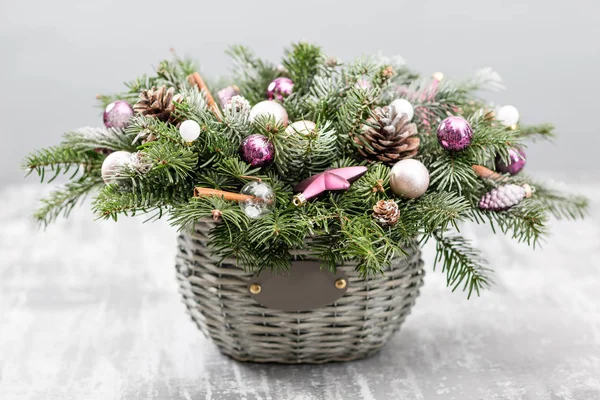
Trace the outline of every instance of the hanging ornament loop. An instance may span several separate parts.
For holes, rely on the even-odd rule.
[[[292,204],[297,207],[303,206],[307,201],[306,197],[301,193],[299,193],[294,196],[292,200]]]

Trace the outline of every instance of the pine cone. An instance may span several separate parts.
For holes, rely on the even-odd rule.
[[[390,226],[394,225],[398,222],[399,216],[399,210],[398,206],[395,201],[391,200],[379,200],[373,208],[373,213],[372,215],[380,225],[385,226]]]
[[[518,204],[525,198],[531,196],[532,192],[532,188],[526,184],[522,186],[511,184],[506,184],[493,189],[482,197],[479,203],[479,208],[490,211],[505,211]]]
[[[180,94],[174,94],[175,90],[173,87],[168,89],[164,85],[158,88],[153,87],[142,91],[139,96],[140,98],[133,108],[135,112],[147,116],[159,119],[164,122],[169,122],[176,125],[179,122],[174,115],[175,107],[175,103],[181,102],[183,98]]]
[[[417,153],[420,143],[420,139],[416,137],[417,129],[415,124],[409,122],[405,115],[397,113],[393,107],[376,108],[374,112],[374,117],[368,119],[368,125],[365,125],[362,134],[354,138],[355,142],[360,146],[358,150],[362,157],[372,162],[379,161],[390,166],[403,159],[413,158]]]

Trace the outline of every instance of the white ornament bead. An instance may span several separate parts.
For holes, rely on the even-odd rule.
[[[302,120],[292,123],[286,128],[286,132],[289,136],[295,133],[305,136],[311,133],[315,129],[316,125],[314,122],[307,120]]]
[[[414,109],[411,103],[408,101],[404,99],[396,99],[389,105],[393,107],[394,107],[398,114],[403,114],[407,116],[408,120],[408,121],[412,121],[414,114]]]
[[[520,116],[518,110],[514,106],[510,105],[505,105],[498,110],[496,114],[496,119],[499,121],[505,126],[509,127],[518,123]]]
[[[107,184],[117,183],[120,177],[120,172],[123,167],[129,165],[132,155],[131,153],[124,151],[117,151],[108,155],[103,162],[101,169],[101,174],[104,181]]]
[[[250,121],[253,122],[257,117],[261,116],[265,116],[272,115],[277,122],[283,124],[284,126],[288,126],[288,116],[287,112],[284,107],[279,104],[278,102],[270,100],[266,100],[258,103],[251,109],[250,114]]]
[[[199,137],[201,129],[199,124],[193,120],[187,120],[182,122],[179,128],[180,136],[187,142],[193,142]]]
[[[417,198],[423,195],[429,187],[430,179],[429,172],[425,166],[420,161],[412,159],[406,159],[398,162],[393,166],[390,172],[390,186],[392,190],[396,195],[411,199]]]

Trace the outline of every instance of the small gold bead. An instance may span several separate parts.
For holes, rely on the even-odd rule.
[[[432,75],[432,78],[438,81],[442,81],[444,77],[444,74],[441,72],[437,72]]]
[[[340,278],[335,281],[335,287],[339,289],[343,289],[346,288],[347,284],[347,283],[346,279],[342,278]]]
[[[516,130],[517,128],[517,124],[514,124],[509,127],[511,131],[512,130]]]
[[[258,294],[261,292],[262,288],[259,284],[254,283],[250,285],[249,289],[252,294]]]

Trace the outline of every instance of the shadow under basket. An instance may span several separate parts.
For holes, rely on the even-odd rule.
[[[335,274],[318,269],[318,260],[307,252],[298,255],[291,268],[290,275],[296,272],[303,274],[311,268],[303,269],[308,261],[317,266],[314,277],[290,280],[290,287],[282,288],[286,283],[270,284],[263,271],[259,276],[235,265],[235,260],[226,260],[219,264],[207,245],[209,230],[216,225],[211,221],[200,221],[192,230],[181,233],[176,261],[177,276],[183,300],[193,320],[204,334],[211,338],[221,352],[239,361],[285,363],[290,364],[347,361],[368,357],[379,350],[400,327],[412,308],[423,282],[423,263],[417,246],[406,248],[407,256],[395,260],[385,269],[384,274],[366,279],[360,277],[353,264],[338,266]],[[304,311],[285,311],[260,304],[280,304],[279,308],[291,308],[302,309],[302,304],[317,301],[322,292],[336,292],[340,292],[322,306]],[[275,283],[286,277],[268,274]],[[268,298],[269,292],[274,290],[275,300]],[[284,296],[279,302],[276,296]]]

